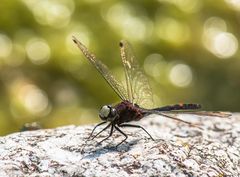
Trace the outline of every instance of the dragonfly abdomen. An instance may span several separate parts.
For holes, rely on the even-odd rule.
[[[189,110],[200,109],[201,107],[201,105],[199,104],[174,104],[176,105],[172,105],[156,108],[151,110],[158,111],[165,111],[180,110]]]

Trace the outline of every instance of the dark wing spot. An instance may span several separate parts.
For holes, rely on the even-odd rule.
[[[119,46],[122,47],[123,47],[123,43],[124,42],[120,41]]]
[[[76,38],[73,36],[72,38],[73,42],[77,44]]]

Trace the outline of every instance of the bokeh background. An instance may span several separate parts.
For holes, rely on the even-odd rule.
[[[71,40],[73,34],[81,41],[106,64],[118,78],[123,79],[124,75],[122,68],[118,43],[122,39],[126,39],[132,44],[139,62],[149,78],[154,95],[155,106],[160,106],[182,102],[192,103],[201,103],[204,110],[240,111],[240,53],[239,49],[240,27],[240,0],[148,0],[143,1],[135,0],[130,1],[126,0],[119,1],[115,0],[83,0],[79,1],[69,0],[1,0],[0,9],[0,134],[3,135],[20,130],[25,123],[34,122],[39,122],[43,128],[48,128],[71,124],[85,124],[99,121],[98,110],[103,104],[116,103],[119,99],[98,73],[88,62]]]

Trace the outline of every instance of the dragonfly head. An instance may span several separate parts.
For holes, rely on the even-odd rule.
[[[117,112],[115,108],[109,105],[105,105],[103,106],[102,106],[99,112],[99,117],[104,121],[110,121],[110,122],[114,120],[116,118],[117,114]]]

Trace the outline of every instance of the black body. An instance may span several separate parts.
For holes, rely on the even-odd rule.
[[[148,109],[142,108],[135,104],[133,104],[126,100],[125,100],[120,103],[116,105],[113,107],[116,111],[117,113],[114,120],[111,121],[107,126],[94,136],[92,137],[93,133],[97,127],[106,123],[108,122],[106,121],[102,122],[95,126],[90,135],[93,139],[99,135],[101,133],[111,126],[110,134],[106,138],[99,142],[100,143],[106,140],[112,135],[114,128],[118,131],[125,136],[125,139],[116,146],[118,146],[124,142],[127,138],[128,136],[118,127],[131,127],[140,128],[147,133],[152,140],[154,140],[150,134],[142,127],[138,125],[128,124],[128,122],[135,121],[137,121],[148,115],[153,114],[157,114],[176,120],[192,125],[191,123],[171,116],[164,114],[165,110],[166,111],[189,110],[200,109],[202,105],[196,104],[178,104],[161,107],[152,109]]]
[[[161,112],[177,110],[188,110],[199,109],[202,107],[198,104],[178,104],[161,107],[152,109],[146,109],[142,108],[135,104],[133,104],[126,100],[125,100],[120,103],[114,106],[114,107],[117,111],[118,115],[119,115],[114,122],[116,123],[114,124],[120,125],[123,123],[129,122],[132,121],[137,121],[150,114],[158,114]]]

